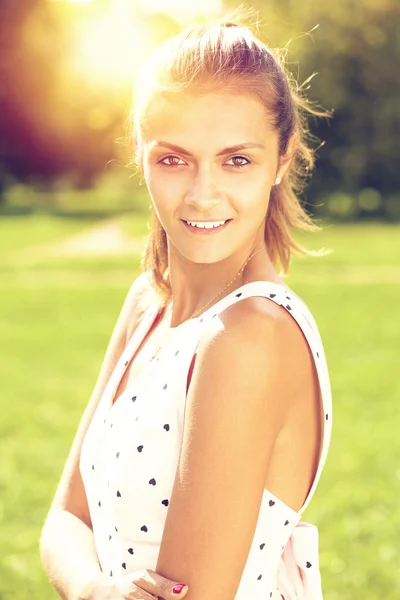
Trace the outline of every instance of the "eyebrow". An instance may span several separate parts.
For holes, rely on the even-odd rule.
[[[252,148],[258,148],[265,149],[265,147],[261,144],[253,142],[249,142],[247,143],[243,143],[229,147],[227,147],[217,153],[216,156],[220,156],[240,151],[241,150]],[[192,156],[190,152],[179,146],[165,141],[159,140],[155,140],[152,144],[153,147],[158,147],[162,146],[179,153],[188,156]]]

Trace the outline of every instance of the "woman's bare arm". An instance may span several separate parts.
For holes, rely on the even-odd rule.
[[[96,408],[114,368],[126,345],[128,332],[131,333],[138,323],[137,304],[146,287],[147,276],[143,274],[136,279],[127,296],[110,340],[96,385],[80,423],[68,457],[51,507],[42,531],[40,542],[41,558],[50,580],[63,600],[76,600],[86,586],[95,579],[102,577],[93,540],[92,525],[85,492],[79,469],[79,462],[82,443]]]
[[[263,309],[255,308],[251,298],[228,308],[221,317],[222,326],[218,319],[212,319],[200,341],[187,400],[181,454],[167,516],[156,571],[161,575],[180,579],[189,585],[187,600],[203,600],[210,597],[220,600],[234,600],[251,545],[275,442],[302,390],[308,390],[313,376],[309,360],[307,343],[292,318],[280,308],[265,299]],[[305,401],[317,405],[312,394]]]

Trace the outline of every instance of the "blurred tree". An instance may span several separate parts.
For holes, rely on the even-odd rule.
[[[75,33],[77,23],[94,20],[102,9],[106,10],[109,2],[98,0],[91,5],[83,6],[45,0],[30,0],[17,7],[11,0],[0,0],[0,37],[2,44],[0,55],[0,189],[15,180],[31,183],[38,187],[47,186],[59,177],[69,177],[76,186],[83,187],[90,185],[111,159],[123,154],[123,147],[115,142],[127,135],[126,122],[130,107],[132,84],[130,79],[120,83],[106,82],[96,85],[88,72],[74,71],[69,62],[76,43]],[[141,15],[141,24],[151,26],[153,39],[158,43],[177,30],[177,24],[165,16]]]
[[[82,89],[79,103],[74,103],[74,85],[68,90],[61,90],[62,59],[66,50],[67,32],[62,22],[54,17],[43,0],[32,0],[22,4],[22,8],[6,10],[2,1],[1,27],[6,30],[6,47],[1,55],[2,86],[0,100],[0,131],[2,142],[0,149],[0,157],[3,173],[8,174],[21,181],[47,181],[61,174],[74,172],[77,182],[86,183],[102,167],[109,156],[107,133],[85,123],[87,113],[96,103],[95,97],[89,98]],[[108,125],[112,126],[118,119],[117,115],[108,119]],[[68,93],[61,96],[60,91]]]

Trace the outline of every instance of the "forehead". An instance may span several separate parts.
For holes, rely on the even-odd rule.
[[[276,142],[277,135],[273,128],[271,119],[261,101],[256,97],[247,95],[227,93],[189,94],[182,93],[172,98],[158,99],[148,114],[143,132],[143,141],[148,144],[157,139],[161,139],[180,144],[188,148],[195,145],[205,143],[209,146],[214,142],[217,147],[220,143],[227,146],[250,141],[258,142],[268,146],[268,139],[272,145]]]

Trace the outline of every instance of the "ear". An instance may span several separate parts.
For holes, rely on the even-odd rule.
[[[290,139],[285,153],[279,158],[279,163],[278,170],[276,176],[282,179],[291,162],[291,161],[294,156],[296,152],[297,146],[297,138],[295,134],[293,134]]]

